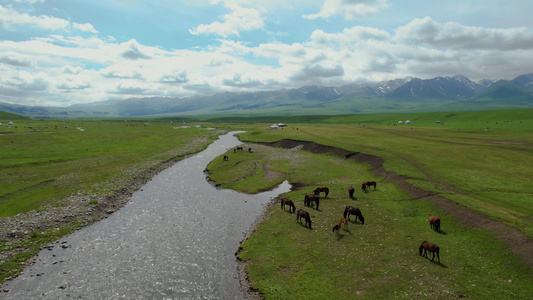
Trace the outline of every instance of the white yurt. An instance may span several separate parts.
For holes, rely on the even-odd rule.
[[[406,120],[405,123],[406,124],[411,124],[411,121],[410,120]]]
[[[402,121],[398,121],[398,124],[403,124],[403,122]]]
[[[276,130],[280,127],[276,124],[273,125],[269,127],[271,128],[269,129],[274,130]]]

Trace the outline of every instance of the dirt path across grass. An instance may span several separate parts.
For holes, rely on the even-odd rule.
[[[454,216],[460,222],[470,227],[475,228],[486,229],[493,233],[495,237],[506,242],[509,246],[510,250],[523,260],[526,263],[533,268],[533,240],[529,239],[526,235],[515,228],[508,226],[479,213],[473,211],[452,201],[434,193],[417,188],[407,182],[408,177],[391,172],[386,171],[383,166],[383,160],[379,157],[357,152],[352,152],[339,148],[317,144],[313,142],[286,139],[270,143],[257,143],[274,147],[291,148],[299,146],[303,146],[303,150],[315,153],[325,153],[342,157],[349,159],[355,159],[359,162],[370,164],[372,172],[377,176],[381,176],[385,178],[384,182],[394,182],[398,187],[407,192],[412,199],[417,199],[430,201],[434,203],[442,210]],[[444,184],[445,191],[455,193],[459,192],[456,188],[448,184]],[[428,170],[421,169],[421,165],[417,164],[413,167],[418,168],[425,177]],[[433,181],[428,177],[428,181]]]

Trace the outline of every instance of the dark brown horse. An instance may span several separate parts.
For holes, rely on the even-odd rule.
[[[289,211],[290,213],[294,213],[295,211],[295,206],[292,200],[291,200],[287,198],[283,198],[282,200],[281,198],[281,209],[285,210],[285,207],[286,205],[289,206]]]
[[[313,191],[314,193],[314,195],[319,196],[321,192],[325,193],[325,197],[324,197],[325,199],[328,195],[329,193],[329,188],[327,187],[318,187]]]
[[[366,187],[366,182],[363,182],[361,186],[362,192],[367,192],[366,188],[367,186]]]
[[[436,231],[440,233],[440,218],[431,214],[428,219],[428,220],[430,224],[430,228],[435,230]]]
[[[371,186],[372,187],[373,185],[375,191],[377,187],[377,182],[375,181],[368,181],[366,182],[365,183],[365,184],[369,191]]]
[[[336,224],[333,228],[333,233],[335,233],[336,231],[338,237],[341,228],[341,224],[340,222]]]
[[[359,219],[364,226],[364,220],[365,220],[359,208],[350,206],[346,206],[343,216],[345,218],[348,220],[349,220],[350,215],[355,215],[355,219],[354,222],[357,223],[357,219],[359,218]]]
[[[318,211],[319,205],[319,196],[318,196],[314,194],[306,194],[304,198],[304,205],[309,207],[313,207],[313,202],[317,203],[316,204],[316,208]]]
[[[298,221],[301,225],[301,219],[303,218],[305,221],[305,225],[306,227],[308,226],[311,230],[311,221],[310,214],[306,211],[302,209],[299,209],[297,213],[297,223]]]
[[[354,193],[355,191],[353,187],[351,185],[348,190],[349,197],[350,199],[354,199]]]
[[[226,155],[224,155],[223,159],[224,161],[228,161],[229,159],[230,158]]]
[[[248,148],[248,152],[251,153],[252,153],[252,148]]]
[[[422,255],[422,252],[424,252],[424,257],[428,258],[427,252],[433,253],[433,256],[431,260],[432,262],[434,259],[436,254],[438,259],[438,263],[440,263],[439,248],[436,244],[430,243],[426,241],[423,241],[419,248],[419,255]]]
[[[241,151],[242,152],[243,151],[243,147],[241,146],[239,146],[235,148],[234,151],[234,152],[237,151]]]

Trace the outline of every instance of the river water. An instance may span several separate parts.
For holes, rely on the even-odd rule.
[[[0,294],[0,299],[246,299],[239,285],[236,259],[234,255],[246,233],[271,199],[290,190],[290,185],[286,182],[271,191],[255,195],[240,194],[234,191],[217,189],[208,183],[203,171],[210,161],[241,143],[234,137],[235,131],[221,136],[205,150],[176,164],[160,173],[133,195],[126,205],[107,218],[60,240],[39,253],[37,263],[27,268],[24,273],[4,286],[9,292]]]

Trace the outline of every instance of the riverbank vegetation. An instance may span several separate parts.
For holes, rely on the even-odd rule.
[[[527,251],[509,243],[493,228],[487,227],[482,218],[466,221],[449,208],[445,209],[432,197],[441,197],[463,208],[480,213],[520,231],[526,243],[533,235],[532,209],[533,171],[528,166],[533,165],[533,122],[531,112],[514,112],[503,111],[483,113],[443,113],[436,121],[435,115],[395,116],[363,116],[360,123],[355,116],[321,118],[322,124],[281,122],[288,124],[284,129],[268,130],[269,123],[240,125],[248,131],[239,137],[250,147],[255,142],[273,142],[281,140],[311,141],[317,144],[341,148],[349,152],[360,152],[383,159],[385,170],[396,173],[401,180],[371,173],[371,165],[330,154],[314,154],[294,147],[281,156],[274,147],[271,154],[267,147],[240,157],[238,153],[228,152],[229,160],[216,159],[209,167],[211,178],[217,178],[217,183],[244,191],[240,186],[255,186],[255,179],[249,169],[269,169],[282,174],[272,177],[273,186],[283,177],[296,184],[292,192],[282,196],[292,199],[298,207],[310,211],[314,229],[309,230],[297,223],[295,215],[281,210],[278,203],[267,211],[267,218],[241,247],[238,258],[251,261],[247,271],[254,287],[267,299],[360,297],[371,299],[385,297],[447,299],[452,297],[489,298],[530,298],[533,294],[532,265]],[[346,205],[358,206],[365,217],[365,225],[352,223],[337,236],[331,230],[339,220]],[[303,206],[303,196],[318,186],[328,186],[331,192],[327,199],[321,199],[319,210]],[[440,246],[441,264],[433,262],[418,255],[418,247],[425,239]],[[442,233],[430,230],[427,218],[432,213],[442,218]],[[427,191],[426,196],[415,199],[400,185],[404,181],[413,187]],[[365,180],[378,180],[378,188],[367,193],[360,192],[360,183]],[[348,199],[348,186],[356,188],[357,200]],[[405,122],[409,117],[412,124],[398,124],[399,119]],[[353,124],[333,124],[344,123],[349,118]],[[243,160],[237,164],[230,163],[234,160]],[[223,178],[219,174],[233,174]]]
[[[188,124],[142,120],[119,121],[115,120],[15,120],[13,125],[4,124],[0,128],[0,239],[0,282],[19,273],[26,262],[47,243],[55,240],[118,209],[135,189],[139,188],[160,170],[189,155],[205,148],[221,132],[203,127]]]

